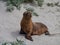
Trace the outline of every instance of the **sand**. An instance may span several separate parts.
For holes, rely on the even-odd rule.
[[[60,2],[59,0],[45,0],[43,7],[39,8],[40,7],[36,7],[30,6],[32,7],[36,10],[35,11],[39,16],[38,17],[34,16],[32,18],[33,22],[41,22],[45,24],[46,26],[47,24],[48,29],[51,34],[55,34],[56,35],[48,36],[47,36],[43,34],[39,36],[38,35],[32,36],[32,37],[34,41],[32,42],[26,39],[25,39],[23,35],[19,35],[20,27],[20,23],[23,15],[22,15],[25,10],[23,7],[24,6],[22,6],[20,11],[19,12],[16,8],[13,12],[9,13],[11,12],[6,12],[6,8],[7,8],[5,4],[6,4],[6,2],[0,1],[0,42],[7,41],[15,41],[17,39],[22,40],[28,45],[60,45],[60,11],[56,11],[59,10],[60,10],[60,8],[56,6],[52,7],[49,7],[45,4],[49,2],[54,2],[52,3],[59,1]],[[25,5],[28,7],[29,7],[29,5]]]

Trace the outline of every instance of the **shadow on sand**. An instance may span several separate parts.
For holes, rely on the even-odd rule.
[[[59,37],[60,35],[60,33],[53,33],[55,34],[51,34],[48,36],[55,37]]]
[[[26,36],[23,34],[19,34],[19,33],[18,29],[17,31],[11,32],[12,37],[15,38],[19,37],[20,36]]]

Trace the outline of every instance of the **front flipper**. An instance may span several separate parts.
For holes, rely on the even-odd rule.
[[[22,29],[22,27],[19,33],[20,34],[26,34]]]
[[[33,41],[32,37],[30,36],[25,36],[25,38],[31,41]]]

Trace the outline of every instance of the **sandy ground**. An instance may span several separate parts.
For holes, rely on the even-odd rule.
[[[20,39],[24,41],[26,41],[24,42],[28,45],[60,45],[60,12],[60,8],[56,6],[52,7],[50,7],[46,6],[46,3],[49,2],[56,2],[60,0],[45,0],[44,4],[42,8],[36,7],[34,7],[36,13],[37,12],[39,15],[39,17],[37,17],[33,16],[32,18],[33,22],[41,22],[45,24],[45,26],[46,24],[48,28],[50,33],[52,34],[56,34],[55,35],[49,36],[44,35],[44,34],[40,36],[37,35],[33,36],[32,37],[34,41],[32,42],[26,39],[25,39],[23,35],[19,35],[20,27],[20,25],[19,25],[23,15],[22,15],[25,10],[23,7],[22,7],[20,11],[19,11],[15,9],[12,13],[6,12],[6,6],[5,5],[6,3],[2,1],[0,1],[0,42],[5,41],[15,41],[15,40],[17,37],[20,41]],[[27,4],[26,6],[28,6]],[[59,11],[57,11],[58,9]]]

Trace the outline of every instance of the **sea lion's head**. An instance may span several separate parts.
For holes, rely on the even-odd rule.
[[[24,17],[27,19],[31,19],[32,15],[33,14],[29,11],[25,11],[23,14],[23,18]]]

